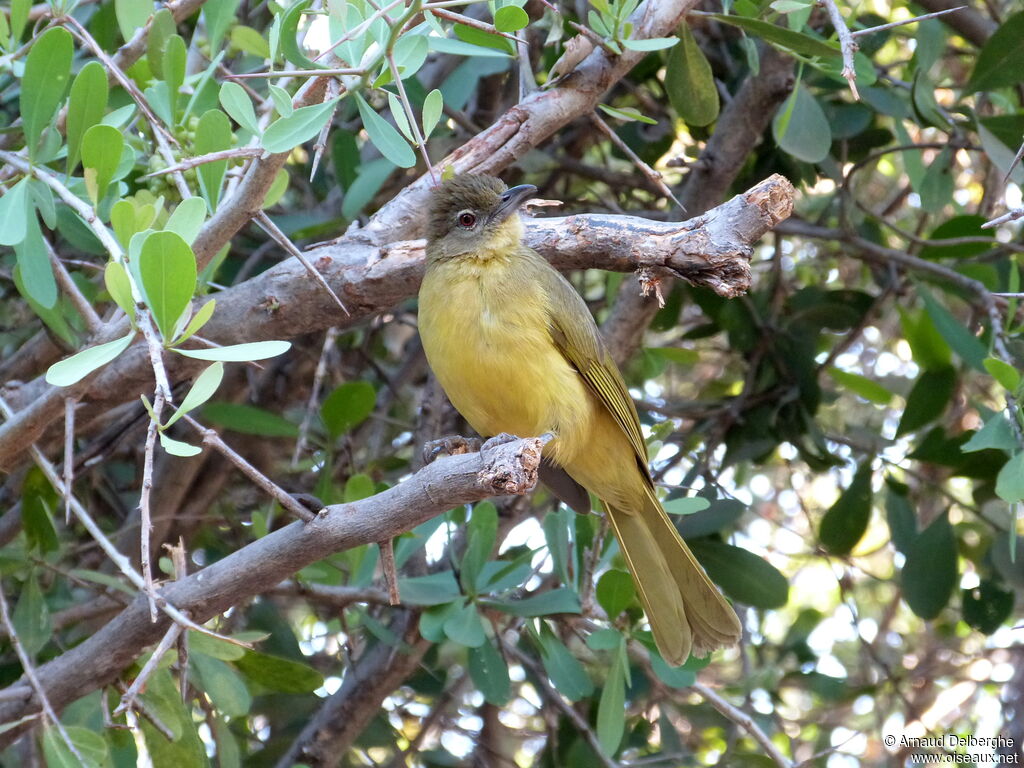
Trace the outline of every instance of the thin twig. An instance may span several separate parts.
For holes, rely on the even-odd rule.
[[[59,734],[70,752],[84,766],[85,761],[75,746],[49,701],[44,688],[36,675],[32,661],[21,642],[10,616],[8,606],[1,583],[0,586],[0,619],[22,667],[25,676],[39,699],[45,718],[58,730]]]
[[[905,20],[892,22],[864,29],[856,30],[851,32],[851,37],[855,38],[898,27],[938,17],[967,8],[968,6],[965,5],[954,8],[950,8],[918,16]]]
[[[422,134],[419,124],[413,111],[392,52],[390,50],[386,56],[391,73],[398,90],[401,104],[411,131],[434,184],[439,182],[433,165],[427,153],[425,140]]]
[[[854,39],[834,0],[820,0],[826,9],[839,38],[843,64],[840,75],[846,79],[856,100],[861,100],[856,85],[855,55],[859,48],[858,44]]]
[[[330,68],[326,69],[300,70],[265,71],[246,73],[225,73],[224,78],[234,80],[257,79],[272,79],[290,77],[348,76],[346,75],[359,76],[364,74],[364,70],[353,68]]]
[[[299,430],[299,434],[290,465],[295,468],[308,440],[308,434],[313,415],[316,410],[324,379],[327,373],[329,354],[333,348],[339,332],[337,328],[332,326],[326,330],[321,352],[314,374],[310,394]]]
[[[981,225],[981,229],[989,229],[1024,217],[1024,206],[1009,211],[998,217],[986,222]]]
[[[393,547],[393,540],[389,538],[378,543],[380,551],[382,570],[389,597],[389,601],[392,606],[399,605],[401,601],[398,584],[398,580]]]
[[[700,683],[695,683],[689,686],[703,697],[724,716],[747,731],[754,740],[758,742],[772,760],[781,768],[792,768],[793,763],[781,753],[771,740],[757,724],[750,715],[739,709],[723,698],[713,690]]]
[[[332,298],[345,313],[349,314],[348,310],[320,272],[277,226],[262,208],[254,215],[253,220],[272,238],[287,251],[289,255],[295,257],[318,283]]]
[[[29,454],[38,467],[42,470],[50,484],[60,493],[67,493],[71,500],[71,508],[78,520],[92,537],[107,556],[138,590],[145,590],[145,582],[140,573],[133,568],[128,558],[119,551],[102,530],[84,507],[64,485],[53,465],[35,444],[30,444]],[[183,625],[187,628],[250,650],[252,645],[243,641],[224,636],[193,621],[161,596],[157,595],[157,604],[172,620]],[[15,414],[6,401],[0,396],[0,414],[8,421]]]
[[[573,723],[575,727],[583,736],[604,768],[621,768],[620,764],[606,754],[595,733],[586,719],[563,699],[561,695],[549,682],[545,673],[534,660],[514,645],[505,643],[499,632],[496,637],[505,653],[514,656],[521,664],[534,672],[534,680],[540,683],[542,694]]]
[[[517,36],[499,31],[494,25],[457,13],[437,8],[432,8],[429,12],[433,15],[446,20],[464,25],[484,32],[489,34],[496,35],[518,42],[524,42]]]
[[[149,173],[139,178],[149,178],[187,170],[209,163],[225,160],[256,157],[261,156],[265,151],[258,147],[239,147],[219,151],[180,160],[176,165]]]
[[[103,322],[91,304],[82,293],[45,235],[42,239],[48,253],[57,282],[62,291],[82,317],[88,331],[95,336],[103,327]]]
[[[255,484],[273,498],[286,510],[297,517],[307,522],[315,519],[317,516],[303,506],[294,498],[273,482],[227,445],[214,430],[205,427],[186,414],[183,419],[201,435],[204,443],[212,447],[224,456]]]
[[[618,135],[601,116],[594,112],[589,115],[595,126],[610,139],[615,146],[620,149],[652,184],[666,197],[674,202],[681,210],[686,211],[684,207],[664,181],[660,173],[654,169],[639,157]]]
[[[112,716],[117,717],[134,708],[136,699],[151,675],[156,669],[163,656],[177,640],[183,629],[179,624],[172,623],[131,685],[124,693],[120,702],[113,712]]]
[[[309,178],[313,180],[327,146],[327,136],[333,126],[333,119],[340,103],[336,101],[330,115],[321,129],[313,146],[313,155]],[[333,79],[328,82],[327,92],[323,101],[327,102],[336,99],[340,96],[342,89],[341,81]]]
[[[64,483],[65,519],[65,525],[69,525],[71,517],[71,505],[70,496],[73,487],[74,467],[74,423],[75,409],[77,402],[74,397],[67,397],[65,401],[65,429],[63,479]]]

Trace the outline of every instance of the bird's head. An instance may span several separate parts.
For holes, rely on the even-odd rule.
[[[520,242],[522,226],[517,213],[521,205],[538,191],[533,185],[523,185],[509,188],[497,178],[485,175],[463,174],[441,184],[433,193],[428,222],[428,252],[433,259],[466,256],[485,259],[495,255],[508,255]]]

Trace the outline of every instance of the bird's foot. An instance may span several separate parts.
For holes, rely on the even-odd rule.
[[[474,437],[465,437],[455,435],[441,438],[426,442],[423,447],[423,459],[426,464],[430,464],[442,454],[455,455],[478,452],[481,450],[481,439]]]
[[[515,441],[519,439],[517,436],[507,433],[502,432],[486,440],[480,448],[481,451],[486,451],[511,442]]]

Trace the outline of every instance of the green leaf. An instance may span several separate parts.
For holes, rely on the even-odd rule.
[[[59,550],[60,543],[53,520],[52,511],[58,502],[58,495],[45,476],[38,467],[31,467],[26,473],[21,490],[21,519],[29,551],[37,551],[43,554]]]
[[[853,392],[864,399],[879,405],[888,405],[893,396],[892,392],[876,382],[862,375],[830,367],[827,372],[836,383]]]
[[[198,197],[191,197],[181,201],[167,219],[164,230],[178,234],[186,243],[191,244],[199,232],[204,222],[207,209],[203,199]]]
[[[264,149],[275,154],[289,151],[306,141],[315,137],[329,120],[339,99],[332,99],[321,104],[299,108],[287,117],[281,117],[268,127],[263,136],[261,143]]]
[[[636,109],[632,107],[624,107],[618,108],[603,104],[598,104],[598,107],[607,114],[618,119],[623,120],[628,122],[637,121],[649,124],[656,124],[657,121],[644,115]]]
[[[169,437],[165,432],[159,432],[159,438],[162,448],[169,454],[181,457],[189,457],[197,455],[203,452],[201,448],[186,442],[177,440]]]
[[[206,22],[206,29],[210,50],[216,53],[231,22],[235,20],[237,10],[240,4],[240,0],[208,0],[203,5],[203,12]]]
[[[282,17],[280,32],[280,48],[286,60],[297,67],[303,69],[315,69],[319,66],[307,57],[298,45],[297,36],[297,29],[303,13],[312,5],[311,0],[297,0],[287,8]]]
[[[785,576],[763,558],[747,550],[712,539],[699,539],[691,542],[692,550],[712,580],[720,586],[725,594],[734,600],[760,609],[775,609],[784,606],[788,600],[789,584]]]
[[[792,95],[778,109],[772,123],[773,136],[781,149],[800,160],[810,163],[817,163],[827,158],[831,145],[831,129],[823,110],[817,101],[801,83],[794,90]]]
[[[49,123],[64,97],[68,84],[73,53],[73,43],[71,35],[65,28],[57,26],[48,30],[35,40],[26,59],[20,94],[20,109],[23,129],[30,158],[35,158],[41,134]]]
[[[490,48],[507,53],[513,53],[514,49],[512,41],[497,34],[478,29],[461,23],[455,23],[452,30],[457,38],[466,43],[483,48]]]
[[[458,584],[452,571],[443,571],[424,576],[403,578],[399,578],[399,589],[403,603],[414,605],[427,606],[439,605],[452,602],[461,596]]]
[[[212,316],[214,312],[216,304],[216,300],[211,298],[205,303],[200,308],[192,317],[181,334],[176,341],[176,343],[182,343],[200,330]]]
[[[189,657],[189,661],[199,678],[199,688],[206,693],[217,710],[231,717],[242,717],[248,714],[252,704],[252,697],[242,679],[227,663],[200,653],[192,652]]]
[[[346,480],[343,496],[343,503],[350,503],[371,497],[376,493],[376,487],[374,481],[369,475],[363,474],[355,474]]]
[[[50,768],[104,768],[110,764],[110,756],[108,746],[102,735],[86,727],[66,725],[64,731],[77,753],[82,759],[81,761],[69,750],[64,738],[56,728],[47,723],[43,731],[42,745],[45,764]]]
[[[688,24],[681,24],[679,43],[668,54],[665,76],[665,88],[671,105],[681,119],[691,126],[707,126],[716,119],[720,110],[719,96],[710,64],[693,36]]]
[[[1017,442],[1011,424],[1002,412],[997,412],[990,417],[981,428],[965,443],[961,447],[961,451],[967,453],[990,449],[996,449],[1011,453],[1018,449]]]
[[[743,503],[733,499],[724,499],[712,501],[708,509],[689,515],[678,521],[674,521],[681,536],[687,540],[704,536],[721,531],[736,522],[746,512],[746,507]]]
[[[1018,453],[1008,460],[997,475],[995,492],[998,496],[1008,503],[1013,504],[1024,500],[1024,453]]]
[[[242,434],[249,434],[267,437],[281,437],[294,438],[298,436],[298,426],[276,414],[250,405],[222,402],[214,402],[206,405],[203,410],[203,419],[211,423]]]
[[[620,745],[625,728],[625,675],[629,673],[625,666],[625,654],[624,647],[615,655],[602,691],[598,707],[596,726],[596,734],[603,751],[609,756],[613,756]]]
[[[918,70],[915,75],[911,93],[913,107],[921,121],[941,129],[948,129],[949,121],[940,109],[935,97],[934,86],[924,71]]]
[[[6,189],[0,200],[0,245],[13,246],[22,242],[25,238],[28,230],[27,222],[31,213],[28,201],[28,191],[29,177],[24,177],[17,183]]]
[[[193,148],[196,155],[203,155],[231,148],[233,139],[230,122],[226,114],[217,109],[210,109],[202,115],[196,128],[196,137]],[[211,213],[216,210],[220,197],[222,184],[228,165],[227,159],[203,164],[196,168],[200,184],[200,188]],[[185,238],[190,242],[194,239]]]
[[[167,231],[149,233],[143,242],[138,262],[138,270],[147,304],[165,341],[169,343],[173,340],[178,319],[189,305],[195,291],[197,279],[196,259],[189,244],[178,233]],[[225,359],[221,357],[201,358],[210,360]],[[219,352],[228,348],[204,351]]]
[[[1014,593],[1004,589],[994,581],[985,579],[975,588],[962,590],[962,609],[964,621],[973,628],[985,634],[992,634],[1012,615],[1014,603]]]
[[[864,535],[870,518],[872,503],[872,475],[871,460],[867,459],[859,466],[851,483],[836,502],[827,511],[822,519],[819,536],[826,549],[835,554],[844,555],[849,553]]]
[[[502,32],[509,33],[513,33],[528,26],[529,22],[529,16],[523,9],[512,5],[507,5],[497,10],[494,14],[494,24],[495,28]]]
[[[410,142],[415,143],[414,136],[410,124],[400,101],[395,95],[389,92],[388,97],[389,108],[393,119],[396,125],[402,134]]]
[[[1014,367],[1002,360],[994,357],[990,357],[983,360],[983,365],[986,371],[1007,390],[1012,393],[1016,392],[1020,385],[1021,381],[1020,373]]]
[[[896,487],[891,483],[887,481],[886,504],[886,514],[891,536],[892,543],[899,552],[906,555],[917,536],[917,517],[907,495],[905,487]]]
[[[200,406],[212,397],[222,382],[224,371],[223,363],[218,362],[209,366],[198,376],[189,392],[182,401],[174,415],[164,425],[165,430],[188,412]]]
[[[949,601],[958,580],[957,563],[957,544],[947,513],[943,513],[918,535],[909,548],[901,576],[904,598],[914,613],[924,619],[935,619]]]
[[[76,383],[86,376],[119,356],[131,344],[135,331],[131,331],[125,336],[119,339],[82,350],[71,357],[60,361],[50,366],[45,376],[45,381],[53,386],[66,387]]]
[[[542,620],[539,634],[536,636],[540,646],[542,663],[547,675],[559,693],[571,701],[578,701],[592,695],[594,688],[593,684],[585,668]]]
[[[173,348],[177,353],[190,358],[211,361],[236,362],[247,362],[271,358],[284,353],[291,347],[291,342],[274,340],[272,341],[252,342],[213,348],[184,350],[186,349]]]
[[[124,41],[128,42],[140,28],[144,27],[153,11],[153,4],[147,0],[115,0],[114,5],[116,19]]]
[[[483,695],[486,701],[495,706],[502,706],[509,701],[511,684],[507,665],[503,657],[492,641],[488,640],[476,648],[470,648],[468,655],[468,664],[470,675],[476,687]]]
[[[670,48],[677,44],[677,38],[669,37],[665,38],[632,38],[621,40],[623,47],[631,50],[645,52],[651,52]]]
[[[468,526],[467,542],[461,563],[460,578],[464,591],[468,594],[476,594],[482,585],[478,584],[480,574],[493,549],[497,533],[498,516],[496,507],[492,503],[484,501],[475,505]]]
[[[921,198],[921,208],[930,213],[940,213],[945,206],[953,202],[954,183],[951,151],[947,146],[938,154],[927,168],[918,190]]]
[[[956,371],[950,367],[945,367],[935,370],[926,370],[919,377],[907,398],[907,403],[896,431],[897,437],[914,431],[938,418],[945,410],[955,390],[957,378]]]
[[[484,599],[480,601],[482,605],[493,608],[509,614],[524,617],[535,617],[556,614],[579,614],[581,610],[579,598],[575,591],[567,587],[558,588],[517,600],[503,599]]]
[[[124,145],[122,133],[113,127],[97,123],[85,131],[80,148],[86,187],[95,208],[103,198],[120,164]]]
[[[568,560],[570,556],[569,523],[568,513],[563,510],[557,510],[546,515],[542,523],[542,527],[544,532],[549,553],[552,559],[555,573],[563,584],[572,584],[568,567]]]
[[[166,93],[168,114],[172,122],[178,122],[178,105],[180,97],[180,90],[185,80],[187,60],[187,48],[182,38],[178,35],[172,35],[168,40],[164,50],[162,63],[163,73],[163,80],[166,84]]]
[[[113,300],[130,318],[134,315],[134,305],[129,278],[127,272],[121,263],[114,261],[109,261],[105,269],[104,274],[105,287]]]
[[[596,588],[596,596],[599,603],[604,609],[609,619],[614,621],[634,600],[636,596],[633,580],[629,573],[615,569],[609,569],[599,578]]]
[[[983,371],[983,361],[987,354],[987,350],[984,344],[964,327],[953,315],[932,296],[931,292],[918,282],[917,290],[924,302],[926,310],[940,334],[965,363],[979,371]]]
[[[371,141],[384,157],[400,168],[409,168],[415,165],[416,161],[415,153],[395,128],[370,107],[358,92],[354,95],[363,124]]]
[[[242,647],[197,631],[189,630],[188,637],[189,651],[204,654],[210,657],[224,661],[236,661],[245,655],[246,649]]]
[[[292,115],[295,110],[292,102],[292,98],[285,89],[272,83],[268,85],[268,90],[276,110],[281,117],[288,117]]]
[[[70,175],[75,169],[80,158],[82,140],[86,131],[100,122],[106,110],[109,94],[109,89],[106,71],[98,61],[90,61],[83,67],[75,78],[71,86],[66,123],[67,155],[66,172]]]
[[[1013,85],[1024,80],[1024,12],[1018,12],[1001,23],[985,43],[978,56],[966,89],[970,93]]]
[[[51,634],[51,622],[50,613],[34,572],[28,578],[16,604],[11,618],[15,629],[26,652],[30,657],[35,657],[49,641]]]
[[[652,652],[650,656],[651,667],[660,680],[667,685],[681,689],[691,687],[696,681],[696,670],[688,668],[693,660],[692,656],[683,666],[677,667],[670,666],[663,658],[659,652]]]
[[[269,45],[265,37],[258,31],[251,27],[236,23],[230,30],[230,40],[232,47],[262,59],[269,59],[271,54]]]
[[[662,505],[666,513],[673,515],[690,515],[708,509],[711,504],[707,498],[699,497],[691,497],[675,499],[666,502]]]
[[[39,223],[34,211],[30,211],[27,215],[26,225],[27,229],[25,238],[14,246],[23,286],[31,298],[40,306],[46,309],[51,309],[56,305],[58,296],[57,285],[53,273],[48,250],[39,227]]]
[[[931,260],[948,258],[965,259],[985,253],[996,246],[993,232],[980,227],[987,220],[982,216],[971,214],[955,216],[943,222],[933,230],[929,236],[929,241],[939,241],[946,239],[968,237],[979,238],[983,242],[946,245],[940,243],[925,246],[920,252],[919,257]]]
[[[219,94],[219,102],[229,116],[240,126],[255,136],[260,133],[256,115],[251,100],[243,87],[237,83],[228,80],[222,84]]]
[[[487,639],[485,634],[482,620],[473,602],[468,602],[444,622],[443,627],[446,636],[453,641],[470,648],[476,648],[485,643]]]
[[[9,5],[10,17],[10,33],[12,41],[20,42],[24,28],[28,19],[32,4],[31,0],[11,0]]]
[[[813,6],[803,0],[774,0],[769,7],[783,14],[786,14],[798,11],[803,11]]]
[[[718,14],[708,14],[708,17],[743,29],[770,44],[783,50],[809,57],[817,57],[841,61],[839,49],[818,38],[769,23],[758,19],[741,16]]]
[[[366,381],[351,381],[341,385],[331,392],[322,403],[320,413],[329,434],[335,440],[361,423],[372,413],[376,402],[376,393],[371,383]]]
[[[243,657],[233,664],[248,678],[269,690],[293,694],[310,693],[323,686],[324,680],[322,674],[305,664],[279,657],[254,651],[247,651]]]
[[[172,13],[166,8],[161,8],[154,15],[146,41],[146,55],[150,70],[155,79],[164,80],[163,63],[164,54],[169,40],[176,33],[176,26]]]

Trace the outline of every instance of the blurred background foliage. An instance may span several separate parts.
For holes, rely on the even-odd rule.
[[[610,334],[640,408],[666,507],[712,577],[735,603],[745,628],[742,646],[673,670],[657,656],[620,556],[601,516],[576,516],[544,492],[455,509],[395,541],[403,606],[387,606],[375,545],[335,554],[215,621],[217,631],[257,643],[250,651],[192,632],[187,662],[170,652],[148,682],[131,732],[104,724],[122,689],[88,693],[60,714],[67,735],[89,765],[176,765],[581,766],[600,765],[861,766],[906,763],[912,750],[884,745],[883,736],[1007,735],[1019,756],[1024,733],[1024,655],[1018,621],[1024,574],[1018,508],[1024,496],[1021,390],[1020,227],[984,223],[1021,205],[1024,75],[1024,11],[999,0],[900,27],[875,28],[947,7],[868,1],[838,8],[856,37],[856,95],[847,82],[829,9],[804,0],[701,2],[669,38],[632,40],[634,0],[373,3],[206,0],[179,18],[145,0],[91,0],[36,6],[13,0],[0,12],[0,244],[0,375],[7,397],[39,376],[67,384],[118,358],[139,328],[172,350],[208,321],[189,301],[243,282],[286,257],[278,231],[301,247],[359,224],[420,175],[538,87],[569,87],[580,48],[647,53],[602,99],[600,119],[582,116],[507,169],[506,181],[534,183],[565,212],[605,211],[678,221],[700,213],[777,172],[800,190],[795,214],[756,249],[752,291],[732,301],[679,283],[663,283],[664,307],[637,300],[632,279],[592,270],[570,276]],[[365,499],[418,468],[424,440],[467,432],[427,373],[411,298],[360,327],[209,354],[188,409],[281,486],[333,503]],[[191,571],[218,560],[288,521],[253,484],[147,402],[112,409],[104,429],[78,434],[76,493],[112,539],[138,563],[138,508],[148,423],[160,424],[152,500],[157,544],[184,541]],[[112,617],[135,592],[78,524],[65,525],[62,499],[27,461],[4,481],[0,571],[20,644],[37,664],[58,657]],[[238,188],[242,168],[262,151],[289,154],[261,206],[273,226],[247,226],[213,257],[196,261],[195,237]],[[0,755],[4,766],[77,763],[59,731],[43,724]],[[311,104],[296,100],[307,70],[337,67],[339,86]],[[130,336],[79,352],[118,306],[133,319]],[[23,668],[7,640],[0,648],[0,679],[13,684]],[[330,750],[317,752],[304,728],[318,721]],[[168,173],[188,158],[215,152],[218,160]],[[697,679],[739,708],[723,714]],[[163,550],[153,554],[161,578],[174,572]],[[134,37],[140,56],[112,61]],[[775,753],[744,728],[741,709]]]

